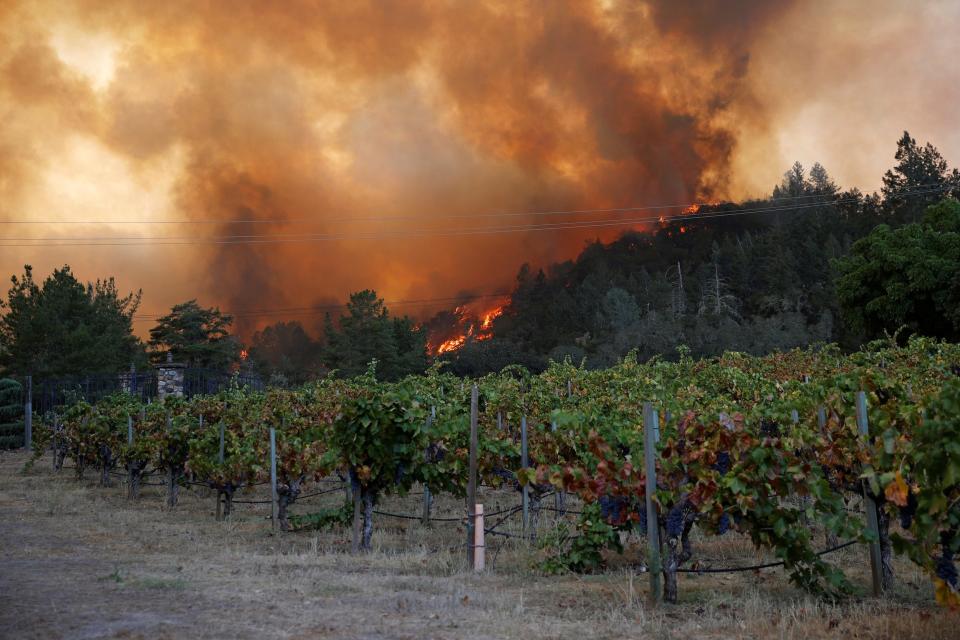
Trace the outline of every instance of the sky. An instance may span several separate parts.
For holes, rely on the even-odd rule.
[[[83,281],[114,275],[122,291],[144,290],[136,330],[142,335],[169,306],[191,298],[237,313],[242,334],[276,320],[297,318],[313,331],[323,317],[315,312],[246,313],[334,305],[358,289],[373,288],[388,301],[435,300],[397,305],[395,310],[423,317],[461,296],[506,292],[524,261],[538,267],[574,257],[589,240],[614,238],[626,225],[549,229],[544,224],[643,218],[664,211],[638,208],[765,196],[794,161],[822,163],[840,186],[876,190],[903,131],[936,145],[953,167],[960,163],[960,40],[960,2],[887,0],[807,1],[521,1],[185,2],[5,1],[0,4],[0,270],[6,278],[31,263],[40,277],[67,263]]]

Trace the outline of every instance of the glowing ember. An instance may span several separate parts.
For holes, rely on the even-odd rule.
[[[245,361],[248,357],[248,350],[245,349],[241,349],[240,352],[239,356],[241,360]]]

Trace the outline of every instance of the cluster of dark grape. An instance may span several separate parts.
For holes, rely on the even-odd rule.
[[[726,474],[730,470],[731,464],[731,459],[728,452],[719,452],[717,456],[716,462],[712,465],[712,469],[716,470],[722,475]]]
[[[625,515],[628,504],[627,498],[620,496],[612,496],[604,495],[599,498],[601,516],[607,523],[622,523],[621,517]]]
[[[492,470],[492,474],[502,480],[504,484],[508,484],[514,487],[517,491],[521,491],[521,486],[514,472],[499,466],[495,466]]]
[[[679,538],[682,534],[685,523],[686,510],[684,502],[679,502],[673,506],[667,514],[666,523],[666,530],[669,537],[674,538]]]
[[[908,501],[906,506],[900,507],[899,512],[901,528],[905,529],[909,529],[912,523],[918,505],[916,496],[912,492],[908,494]]]
[[[958,572],[953,560],[953,553],[948,544],[942,544],[942,554],[937,562],[935,572],[937,577],[941,579],[954,588],[958,588]]]
[[[426,460],[429,462],[440,462],[445,458],[446,450],[442,444],[438,442],[435,442],[428,445],[426,452]]]
[[[765,437],[774,438],[780,436],[780,427],[776,422],[768,419],[761,420],[760,429],[761,434]]]
[[[647,518],[646,507],[645,503],[641,503],[636,507],[636,511],[639,517],[638,528],[641,533],[645,536],[647,529]]]
[[[731,519],[727,513],[723,513],[720,518],[718,525],[718,535],[723,535],[729,531]]]

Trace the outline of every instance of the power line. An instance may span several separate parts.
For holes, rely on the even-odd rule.
[[[703,220],[744,215],[776,213],[790,211],[810,210],[814,206],[843,204],[860,201],[859,196],[801,205],[734,209],[725,211],[639,218],[592,221],[546,223],[509,226],[443,230],[420,229],[362,234],[301,234],[297,235],[257,234],[237,236],[181,237],[168,236],[148,237],[58,238],[0,238],[0,246],[11,247],[56,246],[124,246],[209,244],[216,245],[255,244],[280,244],[322,241],[396,239],[423,237],[449,237],[554,231],[625,226],[650,223],[664,223],[680,221],[694,222]],[[951,185],[899,194],[899,197],[912,197],[940,193],[950,190]]]
[[[328,219],[309,218],[263,219],[248,218],[244,219],[226,219],[208,218],[161,220],[0,220],[0,224],[30,225],[53,224],[98,225],[135,224],[163,225],[246,224],[281,224],[359,222],[383,222],[413,220],[422,220],[425,216],[406,214],[392,216],[344,217]],[[460,219],[571,215],[578,215],[672,209],[687,209],[695,207],[716,206],[727,203],[717,202],[694,202],[687,203],[562,210],[549,210],[518,212],[498,212],[459,214],[442,214],[426,216],[435,219]],[[830,198],[829,194],[805,194],[801,195],[765,198],[760,201],[800,200],[822,198]],[[916,187],[936,186],[935,182]]]

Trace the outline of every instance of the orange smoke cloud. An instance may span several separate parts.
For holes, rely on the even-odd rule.
[[[755,46],[795,7],[794,3],[739,0],[696,8],[674,2],[529,2],[361,1],[345,3],[283,2],[7,2],[0,21],[0,219],[41,219],[55,224],[2,234],[68,237],[83,235],[174,236],[190,242],[208,236],[321,234],[335,240],[131,247],[4,248],[0,269],[12,274],[26,261],[40,268],[69,261],[84,278],[116,273],[122,286],[145,289],[145,312],[156,312],[191,296],[233,311],[328,305],[361,288],[374,288],[388,300],[417,300],[509,290],[520,263],[544,264],[573,256],[591,238],[612,238],[624,229],[615,227],[558,232],[483,233],[493,227],[591,218],[582,216],[463,218],[467,214],[618,207],[732,197],[747,181],[735,173],[739,139],[747,128],[757,136],[751,152],[767,149],[773,124],[750,76]],[[237,318],[244,334],[282,317],[251,314]],[[396,308],[395,312],[427,317],[443,303]],[[110,226],[65,225],[80,220],[110,220]],[[184,219],[192,225],[152,225],[145,221]],[[320,314],[289,314],[313,327]],[[772,163],[770,185],[787,164]]]

